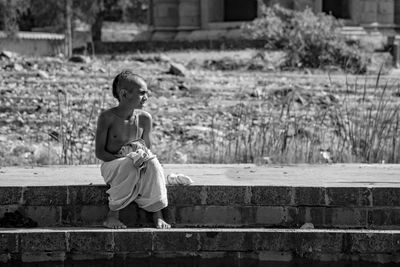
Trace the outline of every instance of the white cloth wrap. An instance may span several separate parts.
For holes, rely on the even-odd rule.
[[[109,202],[109,208],[114,211],[122,209],[128,205],[133,201],[137,203],[139,207],[150,212],[156,212],[168,206],[167,192],[166,188],[165,179],[162,167],[157,158],[152,154],[152,156],[148,158],[143,167],[139,169],[134,166],[133,158],[126,156],[107,162],[102,163],[101,168],[101,173],[106,183],[110,185],[110,187],[107,191]],[[131,152],[130,148],[127,152]],[[146,152],[151,152],[146,149]]]

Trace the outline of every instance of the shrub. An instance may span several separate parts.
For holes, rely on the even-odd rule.
[[[270,7],[263,6],[261,16],[250,23],[244,25],[243,32],[246,36],[255,39],[261,39],[266,41],[265,47],[268,49],[283,49],[288,53],[283,67],[297,68],[301,67],[316,68],[323,68],[327,66],[338,66],[352,73],[366,73],[367,60],[363,52],[357,44],[349,44],[340,33],[341,22],[332,16],[323,13],[315,14],[308,8],[303,11],[294,11],[283,8],[278,5]]]

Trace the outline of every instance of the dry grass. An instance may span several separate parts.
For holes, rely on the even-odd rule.
[[[115,58],[98,59],[90,64],[73,64],[51,65],[46,69],[51,77],[47,79],[37,78],[35,72],[28,70],[22,73],[4,71],[0,85],[2,111],[0,115],[0,151],[1,165],[54,164],[85,164],[98,163],[94,156],[94,136],[97,116],[101,110],[116,104],[110,93],[111,78],[124,67],[139,70],[148,80],[152,95],[147,109],[154,117],[154,149],[163,163],[236,163],[253,162],[260,164],[273,162],[278,163],[363,162],[376,163],[400,163],[399,94],[399,89],[395,80],[391,81],[379,73],[367,76],[347,76],[342,73],[329,75],[320,71],[306,71],[283,73],[277,70],[263,71],[221,71],[204,69],[202,63],[209,59],[235,58],[238,53],[241,61],[250,59],[257,51],[246,50],[243,54],[238,51],[219,53],[192,52],[187,54],[180,52],[169,53],[168,57],[191,67],[186,77],[178,77],[166,74],[170,65],[166,62],[152,61],[154,54],[122,55]],[[269,63],[279,60],[279,54],[268,57]],[[146,59],[141,62],[133,59],[140,57]]]

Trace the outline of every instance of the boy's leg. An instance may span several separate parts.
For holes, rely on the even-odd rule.
[[[107,217],[103,223],[103,226],[114,229],[124,229],[128,228],[119,220],[119,211],[115,211],[109,210]]]
[[[165,208],[168,204],[167,195],[167,190],[165,182],[164,172],[162,167],[157,158],[154,158],[147,162],[146,169],[140,174],[142,175],[140,188],[140,193],[139,198],[135,200],[138,205],[145,210],[152,213],[153,221],[156,228],[162,229],[166,229],[171,228],[171,225],[166,222],[163,217],[161,210]],[[155,203],[154,199],[161,199]],[[148,205],[149,202],[153,202],[151,205]]]
[[[166,222],[165,221],[162,215],[161,209],[160,211],[154,212],[153,215],[153,221],[155,225],[156,228],[162,229],[166,229],[171,228],[171,225]]]

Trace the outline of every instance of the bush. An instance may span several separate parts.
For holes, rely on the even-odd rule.
[[[352,73],[366,73],[367,60],[363,52],[357,44],[348,44],[344,38],[340,33],[341,22],[332,16],[321,13],[315,15],[309,7],[303,11],[294,11],[283,8],[278,5],[271,7],[262,7],[262,16],[249,23],[244,25],[243,31],[246,36],[255,39],[261,39],[266,41],[265,47],[268,49],[282,49],[286,51],[287,56],[283,66],[293,68],[305,67],[312,68],[323,68],[327,66],[338,66]]]

